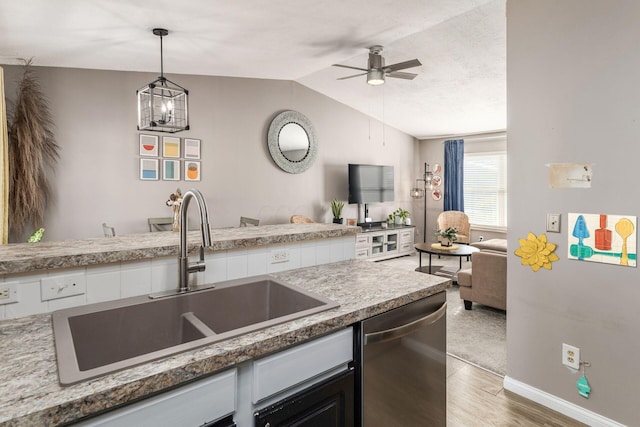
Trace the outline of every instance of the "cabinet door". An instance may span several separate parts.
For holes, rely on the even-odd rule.
[[[414,228],[411,228],[411,229],[400,232],[400,244],[413,244],[414,240]]]
[[[397,251],[398,247],[398,233],[396,233],[388,232],[386,238],[386,252],[390,252]]]
[[[371,249],[370,256],[380,255],[385,252],[385,236],[384,232],[379,234],[372,235],[370,236],[371,242]]]
[[[112,427],[129,426],[143,427],[168,426],[201,426],[233,413],[236,407],[236,368],[228,371],[175,389],[107,413],[77,424],[82,427],[91,426]]]

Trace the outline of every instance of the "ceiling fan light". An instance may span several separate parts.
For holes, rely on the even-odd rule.
[[[371,85],[379,85],[384,84],[385,80],[383,71],[381,70],[376,69],[372,69],[367,72],[367,83]]]

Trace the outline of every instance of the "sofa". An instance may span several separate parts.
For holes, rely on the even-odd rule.
[[[465,310],[471,310],[473,302],[506,311],[507,273],[507,239],[492,239],[485,241],[470,244],[481,250],[472,254],[472,267],[458,272],[457,280],[459,287],[460,298],[464,300]]]

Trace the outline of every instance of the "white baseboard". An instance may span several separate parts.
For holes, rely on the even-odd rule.
[[[593,427],[625,427],[624,425],[595,413],[584,408],[526,384],[509,377],[505,376],[503,384],[504,389],[514,393],[537,403],[563,414],[571,418]]]

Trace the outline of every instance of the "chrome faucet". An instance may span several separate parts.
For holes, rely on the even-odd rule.
[[[184,193],[182,197],[182,203],[180,209],[180,252],[178,260],[179,262],[179,278],[178,293],[184,293],[189,291],[189,274],[205,270],[204,255],[204,248],[211,246],[211,239],[207,207],[205,200],[199,190],[191,189]],[[187,212],[189,204],[192,198],[196,200],[199,209],[202,240],[199,253],[199,261],[190,265],[187,252],[187,235],[188,225]]]

